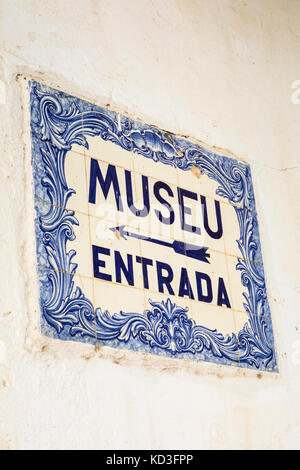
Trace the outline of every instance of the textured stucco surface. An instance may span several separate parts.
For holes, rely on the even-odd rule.
[[[300,320],[299,249],[297,241],[299,229],[299,143],[300,105],[291,103],[292,82],[300,78],[299,56],[300,4],[297,0],[212,1],[140,0],[125,1],[67,0],[62,1],[2,0],[0,4],[0,78],[5,85],[5,100],[0,104],[1,180],[0,252],[1,256],[0,285],[0,448],[300,448],[299,388],[300,384]],[[280,372],[278,376],[236,373],[201,365],[190,368],[182,364],[96,350],[87,345],[59,343],[40,338],[36,330],[38,322],[29,137],[26,104],[25,77],[36,79],[67,92],[126,113],[167,130],[201,140],[209,147],[221,148],[250,163],[255,187],[266,276],[273,320]]]

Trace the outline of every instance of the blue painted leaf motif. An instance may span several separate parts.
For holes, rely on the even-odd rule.
[[[204,353],[208,361],[218,357],[222,361],[232,361],[260,368],[269,364],[273,370],[277,369],[272,340],[272,330],[262,265],[255,258],[260,255],[258,245],[258,233],[252,184],[249,166],[229,158],[216,155],[196,145],[169,135],[106,110],[79,110],[76,99],[32,82],[31,87],[32,132],[34,144],[33,156],[38,162],[42,157],[44,177],[35,183],[37,188],[45,188],[49,201],[49,210],[39,216],[39,227],[43,234],[42,245],[38,245],[37,254],[43,261],[46,252],[49,271],[48,278],[51,288],[43,303],[43,314],[48,323],[60,334],[67,326],[71,335],[96,337],[99,341],[119,341],[127,344],[136,338],[141,344],[166,351],[176,357],[190,352],[195,355]],[[236,267],[241,273],[241,281],[246,289],[244,306],[248,316],[248,321],[239,333],[225,336],[218,332],[196,324],[187,314],[187,309],[173,304],[169,299],[165,302],[149,302],[152,308],[143,314],[127,312],[111,313],[94,307],[78,286],[74,289],[74,276],[77,266],[72,260],[75,254],[74,250],[67,251],[67,240],[72,241],[75,237],[73,226],[78,224],[73,211],[67,210],[65,205],[75,191],[68,187],[65,177],[65,159],[73,144],[88,146],[86,136],[98,136],[136,154],[138,158],[147,158],[187,171],[196,165],[201,172],[219,183],[217,193],[228,200],[235,209],[240,229],[240,237],[237,241],[241,254]]]
[[[150,346],[156,346],[168,350],[173,354],[180,352],[188,345],[193,325],[193,321],[188,318],[186,314],[187,310],[174,304],[168,298],[167,302],[153,302],[149,300],[150,304],[153,306],[152,310],[145,311],[149,322],[149,330],[144,334],[145,341],[149,342]]]

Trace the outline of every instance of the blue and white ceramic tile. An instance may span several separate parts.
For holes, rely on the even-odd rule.
[[[32,148],[32,161],[35,191],[37,259],[40,288],[41,330],[44,335],[63,340],[95,343],[165,356],[277,372],[271,317],[267,296],[250,167],[246,164],[208,151],[193,143],[37,83],[30,82]]]

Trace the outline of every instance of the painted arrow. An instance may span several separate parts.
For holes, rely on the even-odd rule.
[[[199,247],[199,246],[183,242],[178,240],[174,240],[173,242],[168,242],[139,234],[126,231],[125,229],[125,225],[121,226],[115,227],[110,228],[110,230],[117,233],[122,238],[126,240],[126,237],[130,237],[143,240],[171,248],[175,251],[175,253],[179,254],[195,259],[208,263],[209,263],[209,260],[210,254],[205,252],[208,250],[208,247]]]

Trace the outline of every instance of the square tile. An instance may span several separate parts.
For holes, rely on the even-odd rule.
[[[107,282],[112,282],[120,285],[131,286],[136,289],[143,289],[143,279],[142,272],[140,268],[140,264],[137,260],[141,255],[140,241],[127,235],[128,231],[112,231],[110,222],[94,217],[90,217],[91,243],[94,251],[93,260],[93,272],[92,277],[95,279],[100,279],[95,277],[95,268],[97,273],[104,274],[102,277],[107,278]]]
[[[223,197],[217,194],[217,190],[221,185],[216,181],[205,174],[201,174],[200,168],[195,165],[186,170],[178,169],[178,180],[179,186],[186,188],[191,188],[200,195],[207,196],[211,198],[219,201],[226,202],[226,198]]]
[[[218,324],[218,333],[220,333],[225,337],[234,333],[236,333],[236,324],[235,320],[234,313],[231,309],[226,309],[209,304],[205,306],[196,303],[192,303],[192,314],[197,324],[209,329],[214,330]]]
[[[89,299],[92,303],[94,299],[93,280],[94,279],[87,277],[83,276],[79,274],[75,274],[73,278],[74,286],[75,290],[78,286],[79,287],[87,299]]]
[[[96,159],[119,167],[128,169],[133,170],[133,163],[134,155],[129,151],[124,150],[120,146],[115,143],[108,140],[104,140],[98,136],[89,136],[87,139],[88,145],[88,149],[85,149],[85,155],[90,158]]]
[[[73,151],[69,151],[66,155],[65,170],[66,177],[66,181],[68,188],[72,189],[74,192],[68,200],[66,207],[69,209],[81,212],[87,215],[88,211],[88,202],[87,179],[86,168],[84,155],[77,153]]]
[[[74,236],[74,240],[68,240],[66,246],[67,252],[70,250],[74,250],[75,254],[73,258],[72,257],[72,262],[77,264],[76,273],[86,277],[92,278],[92,267],[91,256],[92,250],[90,240],[90,236],[89,219],[88,215],[79,213],[75,213],[75,216],[78,222],[78,225],[73,225]]]
[[[162,181],[166,183],[173,184],[177,185],[177,177],[178,169],[173,165],[169,165],[163,164],[158,161],[154,161],[149,155],[148,159],[147,157],[136,152],[133,155],[133,164],[134,172],[138,174],[147,175],[153,178],[158,181]]]
[[[226,253],[236,256],[243,256],[239,248],[238,242],[240,239],[240,228],[238,219],[234,207],[230,204],[222,204],[221,208],[222,210],[222,217],[224,237],[224,241],[225,249]]]
[[[237,333],[241,332],[244,328],[250,325],[249,321],[249,317],[247,313],[246,312],[234,311],[234,316],[235,320],[236,328]]]
[[[144,292],[140,289],[134,289],[134,295],[133,293],[133,289],[127,287],[123,285],[116,285],[113,283],[108,283],[99,279],[94,280],[95,303],[95,307],[103,310],[108,310],[110,314],[115,314],[121,312],[142,314],[144,309]],[[118,295],[116,295],[116,287],[117,289]],[[122,303],[120,303],[120,299],[122,299]]]
[[[156,237],[162,237],[167,240],[173,240],[179,233],[181,236],[181,224],[178,210],[177,197],[177,186],[157,180],[151,177],[147,179],[149,189],[150,207],[148,215],[144,217],[141,216],[135,217],[131,211],[129,215],[129,223],[130,227],[137,229],[145,235]],[[143,191],[144,185],[140,174],[135,174],[135,199],[140,202],[137,207],[144,208],[144,203]]]
[[[252,304],[253,300],[252,295],[252,291],[255,286],[251,282],[247,273],[252,272],[257,280],[261,267],[259,263],[255,263],[233,256],[228,256],[227,254],[226,258],[228,266],[230,284],[232,295],[232,305],[235,310],[242,312],[247,312],[247,309],[253,313],[261,314],[261,310],[258,308],[261,304],[255,304],[257,307],[253,309]],[[260,285],[260,288],[265,289],[265,286]]]
[[[122,213],[127,211],[126,182],[125,175],[126,169],[123,168],[92,157],[86,156],[85,161],[87,178],[88,204],[88,213],[94,216],[110,218],[112,220],[116,220],[121,217]]]
[[[190,262],[194,270],[200,271],[201,286],[203,290],[203,295],[206,296],[211,288],[212,294],[212,298],[211,305],[218,306],[226,310],[231,309],[232,307],[232,295],[225,255],[221,253],[210,251],[209,263],[201,263],[201,266],[191,261]]]

